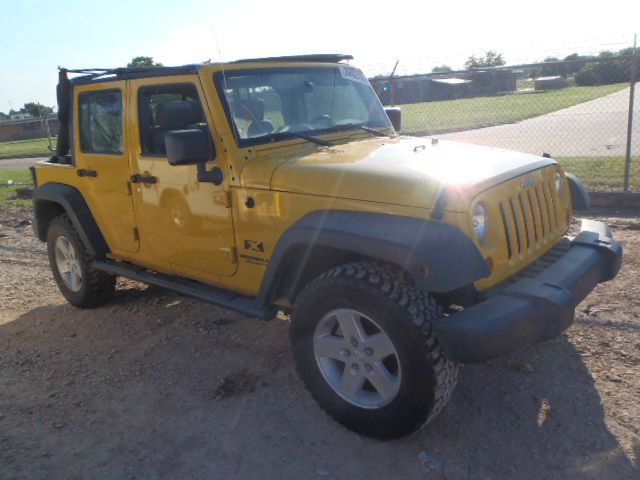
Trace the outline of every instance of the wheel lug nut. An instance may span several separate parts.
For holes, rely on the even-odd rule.
[[[373,371],[372,365],[371,365],[367,363],[366,365],[365,363],[365,368],[369,373]]]
[[[351,353],[348,349],[345,349],[341,351],[341,354],[346,357],[348,357],[352,354]]]
[[[351,369],[353,373],[355,373],[359,370],[359,366],[356,364],[352,364]]]
[[[357,340],[353,337],[351,337],[351,345],[355,348],[359,347],[358,346],[358,344]]]
[[[373,349],[369,347],[368,347],[366,348],[365,349],[365,354],[369,356],[373,355]]]

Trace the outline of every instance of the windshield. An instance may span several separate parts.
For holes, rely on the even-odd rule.
[[[241,147],[290,138],[296,131],[307,136],[363,126],[373,129],[384,129],[391,133],[391,124],[380,102],[362,71],[342,64],[337,67],[277,68],[231,71],[214,74],[219,91],[224,92],[223,104]]]

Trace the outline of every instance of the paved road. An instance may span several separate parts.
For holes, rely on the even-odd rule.
[[[441,135],[440,138],[522,151],[535,154],[550,153],[555,156],[625,156],[629,97],[630,88],[612,94],[551,113],[512,124]],[[640,87],[638,83],[635,93],[633,131],[633,154],[640,155]]]
[[[35,158],[28,158],[6,159],[0,159],[0,169],[7,169],[28,168],[36,164],[36,162],[47,159],[47,157],[37,157]]]

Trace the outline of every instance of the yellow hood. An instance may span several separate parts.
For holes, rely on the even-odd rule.
[[[469,200],[481,191],[530,171],[555,163],[553,160],[532,155],[492,148],[445,141],[434,143],[429,139],[410,137],[378,138],[341,144],[334,147],[318,147],[314,152],[291,157],[278,166],[272,176],[270,187],[274,190],[403,205],[426,208],[432,207],[439,191],[445,186],[450,194],[456,192],[459,200]],[[448,201],[447,210],[453,207]]]

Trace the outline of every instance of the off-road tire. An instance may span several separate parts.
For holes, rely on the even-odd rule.
[[[116,277],[93,268],[92,263],[93,258],[86,249],[75,228],[67,215],[60,215],[52,220],[47,231],[47,247],[50,266],[55,280],[62,294],[71,305],[82,308],[93,308],[104,304],[114,295]],[[76,292],[70,289],[60,275],[55,256],[55,242],[60,235],[64,237],[71,243],[77,254],[80,265],[81,275],[81,288]]]
[[[383,439],[397,438],[414,432],[426,425],[438,415],[449,400],[456,383],[458,366],[444,355],[433,332],[432,323],[442,317],[442,310],[432,297],[414,287],[404,273],[391,266],[367,262],[359,262],[342,265],[329,270],[309,283],[296,299],[291,317],[290,337],[298,372],[312,396],[330,416],[350,429],[367,436]],[[370,409],[359,407],[345,400],[332,389],[323,376],[315,356],[313,338],[317,324],[328,312],[342,308],[354,309],[367,315],[379,325],[393,342],[399,357],[403,372],[398,393],[390,403],[380,408]]]

